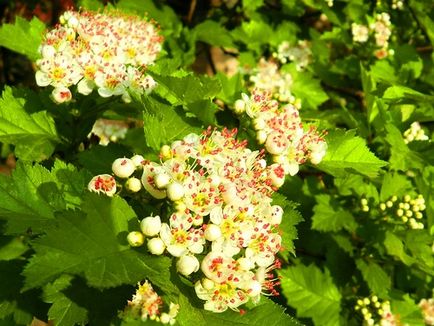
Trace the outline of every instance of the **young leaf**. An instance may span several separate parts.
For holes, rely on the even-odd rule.
[[[3,24],[0,28],[0,46],[3,46],[11,50],[27,56],[30,60],[35,61],[39,56],[38,48],[42,41],[43,33],[45,29],[45,24],[35,17],[33,17],[31,21],[28,21],[23,18],[16,16],[15,24]]]
[[[359,258],[356,262],[357,267],[361,272],[364,279],[368,285],[372,293],[379,295],[380,297],[387,298],[389,292],[391,288],[391,281],[390,276],[377,264],[373,262],[369,261],[365,261]]]
[[[325,232],[336,232],[345,229],[349,231],[353,231],[357,228],[357,224],[352,214],[341,207],[338,201],[334,200],[330,195],[324,194],[319,195],[315,196],[317,203],[313,209],[314,213],[312,220],[312,229]]]
[[[280,271],[279,273],[282,277],[281,283],[282,291],[286,298],[289,305],[293,306],[297,311],[297,316],[302,317],[311,317],[316,325],[339,325],[339,319],[341,294],[333,282],[329,272],[322,273],[320,269],[313,265],[308,266],[298,265]]]
[[[15,98],[11,87],[6,87],[2,94],[0,101],[0,141],[15,145],[15,152],[18,157],[25,160],[37,161],[41,161],[48,158],[53,153],[56,143],[60,142],[55,126],[54,120],[46,111],[42,111],[29,114],[25,111],[26,98]]]
[[[195,27],[192,32],[196,32],[196,36],[197,40],[216,46],[230,47],[234,47],[232,36],[226,29],[217,22],[212,20],[206,20]]]
[[[331,131],[326,138],[328,146],[327,153],[323,160],[317,167],[322,170],[336,177],[341,177],[349,173],[356,173],[371,177],[375,177],[383,166],[387,165],[388,163],[379,159],[367,148],[365,140],[355,135],[355,131],[351,130],[349,131],[337,130],[335,131]]]
[[[31,259],[24,272],[26,279],[26,288],[38,287],[54,279],[64,273],[83,275],[91,286],[103,289],[125,284],[134,284],[140,280],[146,278],[164,290],[171,290],[171,285],[168,281],[170,274],[169,270],[170,258],[151,256],[142,251],[132,249],[125,240],[129,231],[138,229],[137,217],[131,207],[120,197],[111,198],[89,193],[85,198],[81,206],[81,211],[65,211],[57,215],[56,220],[57,226],[48,230],[46,235],[34,241],[32,246],[37,253]]]

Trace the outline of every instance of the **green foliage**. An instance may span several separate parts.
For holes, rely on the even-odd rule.
[[[16,145],[15,152],[18,157],[24,160],[41,161],[48,158],[53,153],[56,143],[60,142],[56,129],[54,120],[46,111],[42,111],[31,113],[27,112],[27,107],[33,105],[32,103],[27,103],[26,99],[21,97],[15,97],[12,88],[8,87],[3,91],[0,101],[0,141]]]
[[[39,58],[38,47],[42,40],[44,30],[46,29],[45,24],[35,17],[30,21],[28,21],[21,17],[16,17],[15,24],[3,24],[0,29],[0,46],[2,46],[26,56],[31,60],[35,60]]]
[[[341,295],[332,280],[328,271],[324,273],[314,265],[305,266],[300,265],[287,268],[279,273],[282,277],[282,290],[289,304],[297,309],[297,315],[300,317],[311,317],[317,325],[334,325],[338,323],[339,318]]]

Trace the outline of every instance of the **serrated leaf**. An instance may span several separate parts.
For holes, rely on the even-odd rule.
[[[278,205],[283,208],[284,212],[281,223],[279,227],[282,232],[282,254],[284,255],[289,252],[295,255],[295,251],[294,242],[298,237],[296,225],[303,221],[303,218],[299,212],[295,209],[296,205],[288,200],[284,196],[279,193],[275,193],[273,196],[273,205]]]
[[[11,234],[20,234],[30,231],[34,233],[39,233],[44,231],[54,217],[54,211],[75,207],[80,204],[80,198],[83,194],[89,181],[89,176],[85,171],[78,172],[72,165],[68,165],[60,161],[56,161],[51,171],[39,165],[32,165],[19,161],[16,168],[13,172],[11,178],[0,174],[0,219],[5,219],[8,221],[7,226],[7,232]]]
[[[324,194],[320,194],[315,197],[317,204],[313,207],[314,214],[312,217],[312,229],[325,232],[336,232],[345,229],[351,232],[357,228],[357,224],[352,214],[341,207],[338,201],[334,200],[330,195]]]
[[[147,145],[156,150],[160,150],[161,145],[168,144],[175,140],[179,140],[188,134],[193,133],[201,133],[203,129],[199,127],[198,122],[194,119],[184,117],[181,110],[172,108],[171,106],[166,105],[151,98],[144,98],[143,103],[146,110],[143,115],[144,123],[144,129]]]
[[[383,298],[387,298],[389,292],[391,288],[391,280],[389,275],[377,264],[371,261],[365,261],[359,258],[356,262],[357,268],[361,271],[363,278],[366,282],[370,288],[371,292],[376,294]]]
[[[384,176],[382,183],[380,194],[380,200],[384,202],[388,200],[391,197],[395,195],[399,197],[407,194],[412,189],[412,185],[410,181],[403,175],[396,173],[389,173]]]
[[[356,195],[360,198],[372,198],[377,204],[379,200],[379,194],[377,189],[374,184],[367,181],[363,176],[351,174],[347,174],[347,175],[337,178],[336,177],[334,181],[335,185],[338,189],[340,194],[344,196]]]
[[[402,300],[395,299],[391,300],[391,309],[394,314],[399,316],[400,322],[407,325],[418,326],[422,326],[426,325],[422,313],[422,309],[413,300],[407,293],[402,298]]]
[[[54,120],[46,111],[42,111],[29,114],[25,111],[26,98],[17,98],[13,96],[12,88],[6,87],[3,92],[0,101],[0,141],[15,145],[15,152],[18,157],[25,160],[37,161],[41,161],[47,158],[53,153],[56,143],[60,142],[55,126]]]
[[[53,282],[45,286],[43,292],[43,300],[48,303],[52,303],[52,304],[48,312],[48,316],[49,320],[54,321],[56,326],[73,326],[78,324],[82,325],[86,324],[87,320],[88,311],[67,297],[62,291],[68,288],[71,284],[73,277],[69,275],[63,275]]]
[[[0,237],[0,261],[7,261],[12,260],[18,258],[28,250],[29,250],[29,247],[25,244],[23,242],[21,238],[17,237],[9,237],[4,236]]]
[[[286,298],[289,305],[296,309],[298,317],[311,317],[316,325],[339,325],[339,320],[341,294],[333,282],[331,276],[327,271],[324,273],[317,267],[313,265],[308,266],[298,265],[280,271],[282,291]]]
[[[416,262],[414,258],[408,255],[405,251],[405,247],[403,241],[397,236],[391,232],[387,231],[389,232],[386,232],[384,241],[384,245],[388,254],[403,262],[405,265],[409,266]]]
[[[387,162],[378,159],[366,146],[365,140],[355,135],[355,131],[349,131],[337,130],[335,131],[331,131],[326,138],[328,146],[326,155],[322,161],[317,167],[322,170],[334,176],[339,177],[345,176],[348,173],[355,173],[364,175],[370,177],[375,177],[383,166],[387,165]]]
[[[17,16],[14,24],[3,24],[0,28],[0,46],[3,46],[11,50],[27,56],[31,60],[35,61],[39,56],[38,48],[42,41],[45,24],[35,17],[34,16],[30,22],[21,17]]]
[[[214,46],[232,47],[234,46],[232,37],[228,30],[226,29],[217,22],[212,20],[207,20],[195,26],[193,30],[196,34],[196,39]]]
[[[304,72],[299,72],[294,69],[291,71],[291,75],[293,78],[293,83],[291,86],[291,92],[298,98],[302,99],[302,107],[314,109],[318,108],[318,106],[328,100],[328,96],[322,88],[320,84],[320,80],[314,78],[310,73],[303,71]]]
[[[155,284],[164,290],[170,290],[169,274],[170,258],[151,256],[142,251],[132,249],[125,240],[129,231],[138,229],[138,220],[132,208],[120,197],[111,198],[90,193],[85,196],[80,211],[67,211],[57,214],[56,219],[57,225],[46,231],[46,235],[34,241],[33,246],[36,253],[31,259],[24,272],[26,279],[26,288],[38,287],[54,279],[64,273],[69,273],[84,276],[89,285],[101,289],[113,287],[124,284],[133,284],[147,277]]]

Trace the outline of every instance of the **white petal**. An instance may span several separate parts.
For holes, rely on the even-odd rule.
[[[36,82],[38,86],[43,87],[47,86],[51,83],[51,79],[49,79],[47,74],[41,71],[37,71],[35,74],[35,76]]]

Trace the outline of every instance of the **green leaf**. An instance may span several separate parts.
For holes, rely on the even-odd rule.
[[[301,214],[296,210],[296,204],[290,201],[284,196],[278,193],[273,193],[273,205],[277,205],[281,206],[284,211],[281,223],[279,227],[282,232],[282,245],[283,249],[281,253],[284,255],[289,252],[295,255],[295,251],[294,240],[298,238],[297,230],[296,225],[303,221]]]
[[[25,160],[40,161],[48,158],[53,153],[56,143],[60,142],[55,126],[54,120],[46,111],[42,111],[29,114],[25,111],[26,98],[18,98],[14,97],[12,88],[6,87],[3,92],[0,101],[0,141],[15,145],[15,152],[18,157]]]
[[[161,146],[165,144],[169,144],[175,140],[179,140],[188,134],[193,133],[201,133],[203,129],[199,127],[197,121],[191,118],[187,118],[182,114],[182,110],[175,109],[149,97],[142,100],[146,110],[143,115],[144,123],[144,129],[147,145],[152,148],[159,151]]]
[[[79,0],[78,3],[78,7],[80,7],[90,10],[96,11],[104,8],[104,4],[98,0]]]
[[[216,76],[221,81],[222,88],[217,97],[222,100],[226,103],[230,103],[230,104],[234,103],[237,99],[241,98],[241,93],[243,82],[242,75],[238,73],[231,77],[229,77],[222,73],[218,72]]]
[[[7,232],[11,234],[20,234],[30,231],[34,233],[39,233],[44,231],[54,217],[54,211],[68,208],[74,208],[80,204],[80,199],[83,194],[91,177],[84,171],[78,172],[72,165],[68,165],[60,161],[56,161],[51,171],[39,165],[32,165],[19,161],[16,168],[13,172],[11,178],[0,174],[0,218],[7,220]]]
[[[391,300],[391,310],[394,314],[399,316],[400,323],[415,326],[422,326],[426,325],[423,320],[422,311],[421,309],[408,294],[404,294],[401,301],[395,299]]]
[[[302,99],[302,108],[308,108],[315,109],[321,104],[325,102],[329,98],[327,94],[322,88],[320,84],[320,80],[314,78],[310,73],[305,71],[301,72],[296,71],[295,69],[291,69],[291,75],[293,78],[293,83],[291,86],[291,91],[296,97]]]
[[[389,292],[391,288],[391,279],[389,275],[377,264],[373,262],[369,261],[365,261],[361,259],[357,259],[356,262],[357,268],[361,271],[363,278],[366,282],[370,288],[371,292],[376,294],[383,298],[387,298]]]
[[[45,28],[45,24],[35,17],[33,17],[31,21],[28,21],[23,18],[16,16],[15,24],[3,24],[0,28],[0,46],[3,46],[11,50],[27,56],[30,60],[35,61],[40,56],[38,50],[40,44],[41,44]]]
[[[355,135],[355,131],[351,130],[350,131],[336,130],[330,132],[326,137],[326,141],[328,145],[327,153],[323,160],[317,167],[322,170],[334,176],[341,177],[345,176],[348,173],[356,173],[371,177],[375,177],[383,166],[387,165],[387,162],[380,160],[367,148],[365,140]]]
[[[387,231],[385,236],[384,243],[384,245],[388,254],[403,262],[405,265],[409,266],[415,263],[416,262],[414,258],[408,255],[405,251],[404,243],[401,239],[391,232]]]
[[[231,34],[222,26],[218,22],[211,20],[207,20],[194,27],[193,32],[196,32],[196,39],[211,45],[217,46],[230,47],[234,47],[234,46]]]
[[[407,177],[398,173],[389,173],[384,176],[382,183],[380,195],[380,200],[384,202],[390,199],[394,195],[399,197],[407,194],[412,188],[412,184],[407,178]]]
[[[316,325],[339,325],[339,319],[341,295],[334,283],[328,271],[322,273],[320,269],[313,265],[308,266],[298,265],[280,271],[282,291],[286,298],[289,305],[296,309],[298,317],[311,317]]]
[[[270,25],[262,21],[258,20],[252,20],[248,22],[243,22],[241,26],[237,28],[232,31],[232,36],[237,40],[245,44],[246,44],[247,48],[254,51],[259,53],[261,52],[261,48],[269,44],[270,36],[273,35],[273,30]]]
[[[49,320],[54,321],[56,326],[73,326],[77,324],[81,325],[86,324],[88,311],[83,307],[73,301],[62,292],[67,289],[71,284],[73,276],[67,275],[63,275],[53,282],[44,287],[43,296],[44,301],[52,304],[48,312]]]
[[[317,204],[313,207],[314,214],[312,218],[312,229],[325,232],[336,232],[345,229],[351,232],[357,228],[357,224],[352,214],[341,207],[338,201],[334,199],[329,195],[324,194],[320,194],[315,197]]]
[[[17,237],[9,237],[4,236],[0,237],[0,261],[7,261],[12,260],[18,258],[28,250],[29,248],[23,241],[21,238]]]
[[[377,189],[374,184],[370,183],[361,175],[347,174],[334,180],[335,185],[338,189],[341,195],[346,196],[354,195],[360,198],[364,197],[365,198],[370,198],[374,199],[374,202],[379,203],[379,194]]]
[[[85,198],[81,207],[81,211],[66,211],[56,216],[56,226],[48,230],[44,236],[34,241],[33,246],[36,253],[31,259],[24,272],[26,279],[26,289],[38,287],[54,279],[64,273],[69,273],[84,276],[89,285],[100,289],[113,287],[123,284],[134,284],[140,280],[146,278],[164,290],[170,290],[171,286],[168,281],[170,274],[169,270],[170,259],[166,257],[157,257],[148,255],[144,250],[136,250],[130,247],[126,241],[126,237],[129,231],[138,229],[138,220],[132,208],[120,197],[111,198],[90,193]]]

